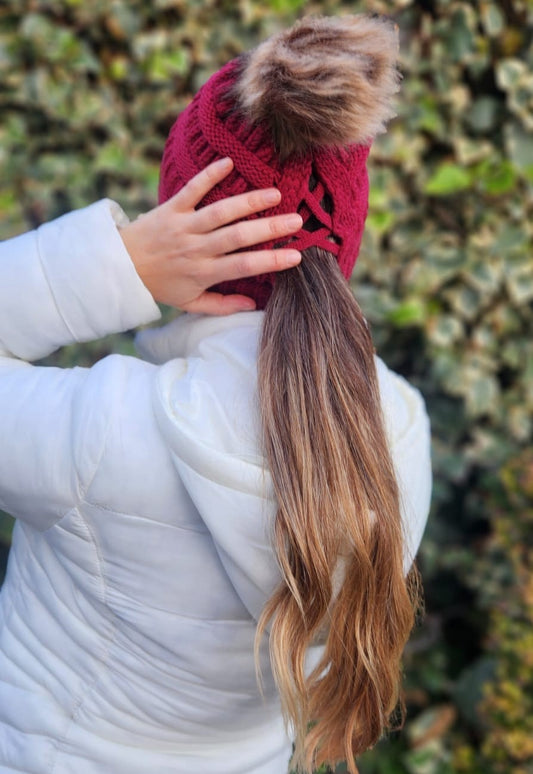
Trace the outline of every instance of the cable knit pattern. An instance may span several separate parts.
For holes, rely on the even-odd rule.
[[[159,202],[165,201],[180,190],[193,176],[210,163],[225,156],[233,158],[235,167],[232,173],[206,196],[202,204],[209,204],[224,198],[256,189],[275,186],[282,192],[281,204],[266,212],[273,215],[299,211],[304,221],[303,229],[288,240],[292,248],[303,250],[311,246],[318,246],[336,255],[342,274],[349,279],[358,254],[368,207],[368,178],[365,165],[371,144],[357,144],[342,148],[314,148],[304,155],[292,156],[282,164],[268,130],[262,125],[252,125],[236,107],[232,92],[242,67],[242,60],[236,59],[227,64],[210,78],[172,127],[165,148],[161,167]],[[242,293],[255,299],[258,308],[263,309],[268,299],[275,279],[274,273],[223,283],[215,288],[222,293]],[[256,247],[260,249],[271,248],[280,244],[272,240]]]

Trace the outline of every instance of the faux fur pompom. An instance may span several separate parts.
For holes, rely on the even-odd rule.
[[[365,16],[311,17],[302,20],[289,29],[273,36],[247,55],[237,86],[237,101],[251,124],[262,123],[270,127],[274,142],[282,158],[303,152],[311,146],[343,146],[354,143],[365,143],[384,130],[386,122],[395,115],[391,102],[399,87],[399,76],[397,68],[398,38],[397,28],[389,20]]]

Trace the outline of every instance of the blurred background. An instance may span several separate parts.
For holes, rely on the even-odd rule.
[[[220,65],[304,13],[376,12],[391,15],[400,26],[403,81],[396,119],[372,149],[370,211],[363,247],[353,279],[353,289],[372,325],[378,352],[388,364],[418,386],[426,398],[433,426],[434,496],[431,516],[419,559],[425,586],[426,611],[408,647],[405,662],[406,726],[360,759],[361,774],[531,774],[533,770],[533,354],[533,1],[525,0],[347,2],[288,0],[0,0],[0,238],[7,238],[106,195],[116,199],[132,218],[156,204],[158,167],[166,134],[175,118],[200,85]],[[59,365],[90,364],[110,351],[133,352],[131,335],[123,335],[89,345],[67,348],[48,360]],[[12,526],[10,516],[0,513],[0,579],[4,571]]]

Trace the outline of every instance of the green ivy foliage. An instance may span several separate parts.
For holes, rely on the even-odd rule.
[[[132,218],[155,204],[159,164],[165,137],[178,112],[213,71],[230,58],[305,13],[375,12],[392,15],[400,26],[403,82],[396,119],[372,149],[370,211],[362,251],[353,281],[354,291],[372,324],[378,351],[390,365],[419,386],[426,398],[433,426],[434,504],[420,559],[426,590],[426,614],[406,652],[406,696],[409,712],[406,728],[360,759],[361,774],[531,774],[533,770],[531,531],[531,446],[533,422],[533,9],[532,0],[402,0],[357,2],[286,0],[5,0],[0,3],[0,236],[5,238],[106,195],[118,200]],[[111,350],[131,352],[131,338],[123,336],[60,352],[49,362],[89,364]],[[0,544],[8,545],[11,520],[0,518]]]

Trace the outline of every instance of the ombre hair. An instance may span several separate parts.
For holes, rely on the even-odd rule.
[[[258,367],[259,390],[264,448],[278,503],[273,540],[283,580],[267,603],[258,624],[256,646],[268,626],[272,667],[282,699],[283,714],[295,731],[294,767],[309,772],[323,764],[347,760],[349,771],[356,774],[355,757],[373,745],[392,724],[401,725],[404,710],[400,697],[402,651],[413,625],[418,599],[418,580],[415,568],[404,576],[404,541],[398,488],[385,433],[371,337],[365,320],[333,256],[320,248],[307,249],[300,265],[279,275],[265,313]],[[309,675],[306,671],[306,654],[310,645],[324,642],[323,656]]]

